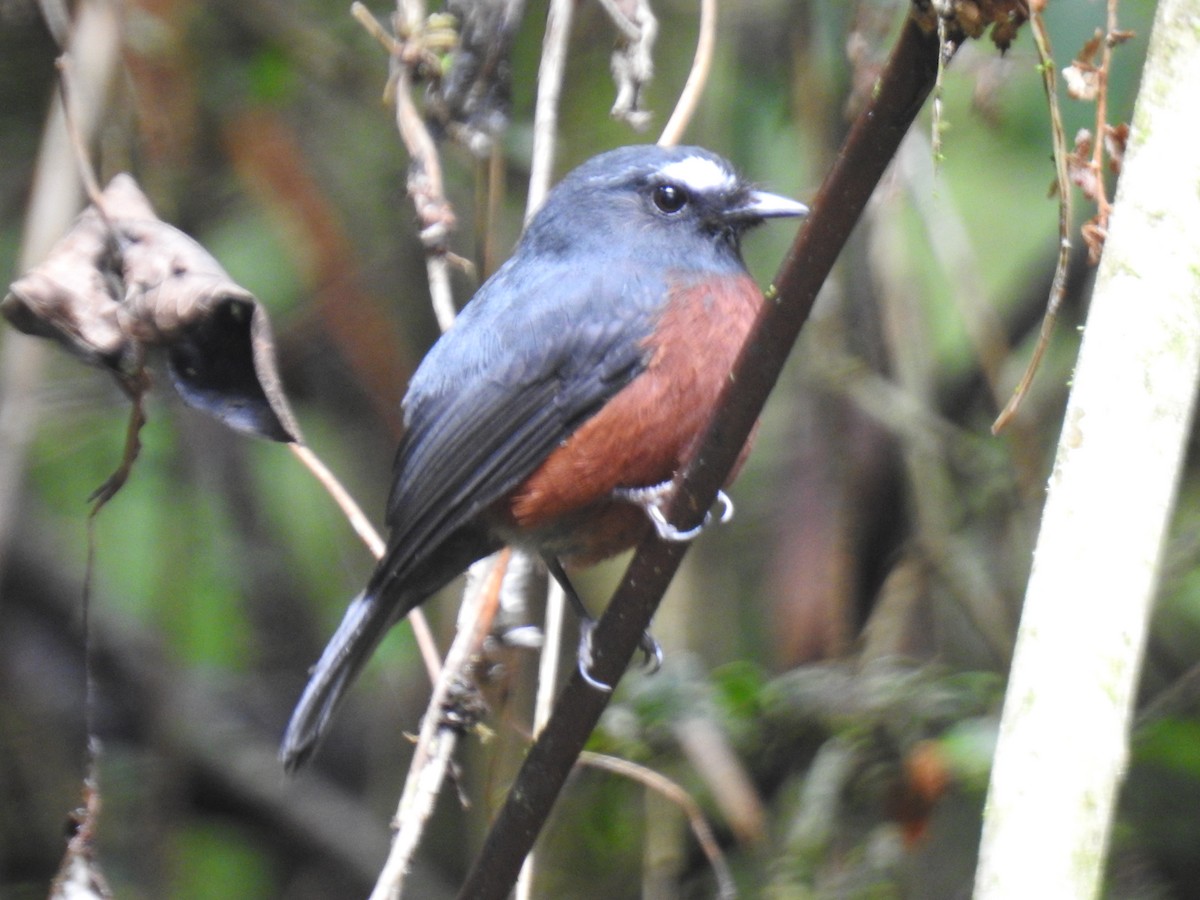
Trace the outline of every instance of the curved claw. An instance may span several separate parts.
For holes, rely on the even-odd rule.
[[[732,499],[726,494],[724,490],[718,490],[716,497],[716,503],[721,506],[721,510],[718,520],[720,524],[725,524],[732,520],[734,516],[735,510]],[[705,525],[708,521],[708,516],[706,516]]]
[[[588,685],[604,693],[611,693],[614,687],[601,681],[593,676],[590,671],[593,663],[592,646],[591,642],[595,624],[594,619],[581,622],[580,642],[578,652],[578,664],[579,674]],[[644,632],[640,642],[640,648],[645,658],[644,666],[648,674],[655,674],[661,669],[664,659],[664,653],[658,641],[648,632]]]
[[[579,674],[588,685],[603,693],[612,693],[613,687],[593,677],[589,671],[593,663],[592,644],[592,635],[596,621],[589,619],[580,622],[580,642],[578,652],[578,666]]]
[[[612,693],[613,687],[593,677],[590,673],[585,665],[584,661],[580,658],[579,665],[579,672],[584,681],[594,689],[603,693]]]
[[[660,538],[666,541],[682,543],[694,540],[704,529],[708,523],[710,516],[706,514],[705,519],[699,524],[692,528],[684,530],[677,528],[667,520],[661,506],[656,503],[646,505],[644,509],[653,524]]]
[[[644,657],[643,667],[649,675],[656,674],[662,667],[664,660],[664,653],[660,644],[649,632],[643,632],[640,647]]]

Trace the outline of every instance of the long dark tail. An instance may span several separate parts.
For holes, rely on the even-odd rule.
[[[280,757],[287,771],[293,772],[306,762],[317,748],[343,696],[392,625],[404,618],[417,604],[439,589],[475,561],[497,550],[501,545],[480,522],[471,522],[441,541],[436,552],[418,564],[390,552],[378,566],[366,590],[351,601],[342,621],[310,675],[310,679],[294,711],[281,744]]]
[[[356,597],[350,604],[339,627],[332,637],[311,673],[309,681],[292,715],[280,748],[280,758],[288,772],[293,772],[304,764],[316,749],[345,693],[396,619],[397,603],[382,602],[378,594],[363,593]]]

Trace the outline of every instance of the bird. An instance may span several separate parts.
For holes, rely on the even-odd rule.
[[[507,545],[531,550],[577,603],[564,567],[586,566],[631,548],[653,527],[665,538],[688,539],[693,533],[675,531],[661,515],[663,497],[699,440],[764,298],[740,256],[742,235],[767,219],[804,216],[808,208],[792,199],[758,189],[721,156],[696,146],[633,145],[603,152],[573,169],[551,190],[507,261],[483,284],[416,368],[402,402],[404,430],[396,456],[386,513],[387,549],[312,670],[283,737],[279,756],[290,773],[311,758],[348,688],[389,629],[474,562]]]

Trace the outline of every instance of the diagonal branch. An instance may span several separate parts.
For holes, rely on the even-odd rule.
[[[753,332],[737,364],[698,452],[680,478],[667,517],[684,528],[700,520],[724,481],[774,385],[822,285],[874,189],[934,83],[939,41],[910,20],[904,29],[869,105],[857,119],[837,160],[812,204],[812,216],[787,256]],[[550,723],[531,749],[460,893],[460,898],[504,899],[611,694],[593,690],[576,671],[563,691]],[[593,677],[610,685],[618,682],[686,550],[686,544],[663,543],[653,536],[642,542],[607,610],[595,629]]]

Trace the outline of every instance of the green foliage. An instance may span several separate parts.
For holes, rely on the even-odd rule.
[[[279,895],[279,887],[270,866],[257,843],[255,834],[239,823],[226,819],[211,818],[197,821],[177,836],[173,856],[170,896],[179,900],[216,900],[233,896],[245,898],[267,898]]]
[[[1195,782],[1200,788],[1200,720],[1168,718],[1153,722],[1140,729],[1135,738],[1133,750],[1136,763],[1170,770]]]

